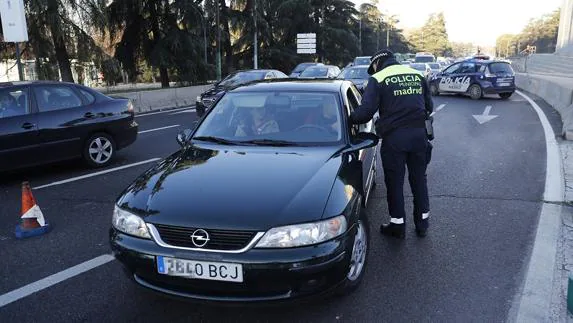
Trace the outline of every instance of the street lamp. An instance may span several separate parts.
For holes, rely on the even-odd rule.
[[[218,0],[217,3],[216,17],[217,33],[217,42],[216,61],[216,65],[217,81],[221,81],[221,57],[220,48],[221,44],[220,37],[221,39],[220,24],[219,18],[220,4]]]
[[[257,30],[257,10],[256,8],[257,2],[258,1],[254,0],[254,7],[253,11],[254,23],[254,58],[253,56],[254,64],[254,69],[258,69],[258,49]]]

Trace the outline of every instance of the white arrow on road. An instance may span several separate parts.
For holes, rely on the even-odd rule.
[[[477,120],[479,124],[483,124],[492,120],[499,116],[497,115],[489,115],[490,112],[492,108],[492,106],[486,106],[484,111],[482,115],[473,115],[473,117]]]

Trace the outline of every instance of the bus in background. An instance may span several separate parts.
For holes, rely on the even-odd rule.
[[[417,63],[431,63],[436,61],[436,59],[434,55],[430,53],[424,52],[420,52],[416,54],[414,62]]]

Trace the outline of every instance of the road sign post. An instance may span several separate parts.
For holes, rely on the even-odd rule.
[[[297,34],[297,54],[316,54],[316,34],[314,33],[299,33],[301,34]]]
[[[0,16],[2,20],[2,26],[4,39],[2,40],[5,42],[14,42],[16,47],[16,59],[18,68],[19,78],[20,80],[24,80],[20,54],[19,42],[28,42],[28,35],[26,22],[25,11],[23,0],[6,0],[4,1],[0,1]]]

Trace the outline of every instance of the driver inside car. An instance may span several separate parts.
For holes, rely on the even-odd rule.
[[[329,95],[330,96],[325,96],[318,112],[316,110],[309,114],[305,120],[305,124],[309,124],[316,125],[320,127],[324,128],[332,132],[338,132],[339,127],[338,114],[338,108],[335,101],[334,97]]]
[[[238,127],[236,131],[235,136],[240,136],[242,137],[252,135],[256,135],[279,132],[279,128],[278,124],[271,115],[268,110],[264,105],[260,107],[255,107],[245,108],[250,110],[249,117],[245,118]]]

